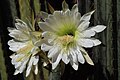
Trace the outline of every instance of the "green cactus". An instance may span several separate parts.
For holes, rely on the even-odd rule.
[[[5,63],[4,55],[2,47],[1,38],[0,39],[0,71],[2,80],[7,80],[7,76]]]

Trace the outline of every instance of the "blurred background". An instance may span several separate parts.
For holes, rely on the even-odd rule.
[[[79,7],[79,11],[81,14],[82,15],[90,11],[95,10],[95,12],[93,16],[92,14],[91,25],[90,23],[91,26],[99,24],[102,24],[107,26],[107,29],[101,33],[100,32],[97,36],[96,34],[96,38],[99,38],[103,43],[99,46],[95,47],[91,49],[86,49],[91,57],[93,61],[95,64],[94,66],[90,66],[90,65],[86,63],[83,65],[80,64],[79,67],[78,71],[74,71],[70,65],[65,65],[65,70],[61,76],[61,80],[119,80],[120,78],[120,0],[73,0],[65,0],[68,3],[70,10],[74,4],[78,2]],[[14,53],[9,50],[9,46],[7,44],[8,40],[13,39],[8,36],[7,26],[8,27],[15,27],[14,22],[15,24],[15,19],[18,18],[23,19],[21,20],[26,21],[26,18],[30,20],[31,22],[32,18],[32,11],[34,14],[35,19],[41,11],[44,11],[50,13],[53,11],[53,7],[56,10],[61,10],[62,8],[62,2],[63,0],[1,0],[0,3],[0,80],[49,80],[49,76],[50,72],[49,70],[43,67],[41,67],[41,68],[38,75],[36,77],[35,74],[31,73],[29,77],[25,78],[24,73],[23,74],[13,75],[14,71],[15,71],[14,67],[11,63],[11,58],[10,60],[9,56]]]

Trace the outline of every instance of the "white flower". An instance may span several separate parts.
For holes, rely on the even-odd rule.
[[[107,27],[103,25],[98,25],[93,27],[89,27],[89,21],[91,17],[91,16],[94,12],[94,11],[87,13],[81,17],[80,13],[78,11],[78,7],[76,3],[71,10],[71,11],[68,9],[64,9],[61,11],[54,11],[54,13],[47,16],[49,17],[45,19],[45,22],[39,22],[39,24],[40,28],[44,31],[42,35],[48,42],[45,43],[41,45],[41,49],[45,51],[48,51],[48,56],[51,60],[52,58],[52,70],[53,68],[54,70],[59,63],[61,59],[65,64],[68,64],[70,61],[71,66],[76,70],[78,70],[78,62],[81,62],[79,63],[84,64],[86,59],[89,64],[94,65],[94,64],[87,53],[84,48],[90,48],[98,45],[102,43],[97,39],[93,38],[92,38],[95,34],[100,32],[104,30]]]
[[[15,24],[16,28],[10,28],[9,26],[8,31],[10,32],[9,35],[15,39],[13,39],[8,41],[8,45],[10,46],[9,48],[11,51],[16,52],[14,54],[10,56],[11,60],[12,58],[11,63],[15,66],[16,70],[14,74],[15,75],[19,73],[22,73],[26,68],[27,65],[26,76],[26,77],[28,76],[31,70],[33,64],[35,68],[36,69],[34,70],[36,75],[38,72],[38,64],[37,64],[39,60],[39,56],[37,55],[36,54],[41,50],[36,46],[34,44],[40,43],[40,39],[41,41],[40,37],[41,33],[34,30],[34,27],[30,26],[29,27],[26,23],[19,19],[16,19],[17,24],[16,22]]]

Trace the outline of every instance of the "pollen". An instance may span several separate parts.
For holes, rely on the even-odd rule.
[[[67,46],[74,41],[74,37],[70,35],[65,35],[63,36],[58,38],[58,39],[62,44],[63,46]]]

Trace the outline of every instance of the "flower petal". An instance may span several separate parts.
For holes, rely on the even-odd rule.
[[[78,42],[79,45],[83,47],[88,48],[95,46],[94,45],[93,41],[90,39],[86,39],[82,38],[84,39],[79,39]]]
[[[81,33],[83,37],[89,37],[89,38],[95,35],[95,31],[90,29],[91,30],[86,30]]]
[[[53,47],[43,43],[41,46],[41,48],[43,51],[47,51],[51,49]]]
[[[31,68],[29,69],[27,69],[26,72],[26,77],[30,74]]]
[[[96,11],[92,11],[88,13],[87,13],[82,16],[80,20],[81,22],[84,21],[89,21],[91,17],[91,15]]]
[[[19,19],[16,19],[17,24],[16,22],[15,24],[16,28],[21,31],[31,31],[31,30],[27,24],[23,21]]]
[[[9,27],[7,28],[9,32],[11,32],[17,29]]]
[[[103,25],[98,25],[96,26],[91,28],[91,30],[93,30],[98,33],[102,31],[107,27]]]
[[[81,15],[78,11],[78,4],[76,4],[72,7],[71,12],[71,17],[72,15],[75,22],[77,25],[77,27],[80,21]]]
[[[78,70],[78,63],[76,63],[71,60],[70,59],[70,63],[74,70]]]
[[[54,33],[46,31],[42,33],[42,36],[45,37],[43,38],[48,40],[48,43],[52,43],[57,37]]]
[[[26,46],[26,43],[17,42],[13,40],[9,40],[8,43],[8,44],[10,47],[8,48],[12,51],[16,51],[15,52],[22,48]]]
[[[93,40],[94,46],[100,45],[101,43],[102,42],[97,39],[95,39],[91,38],[92,42]]]
[[[19,70],[15,70],[14,75],[16,75],[21,72]]]
[[[19,30],[12,30],[9,35],[10,36],[16,39],[17,40],[23,41],[28,40],[30,39],[28,35],[23,32],[22,32]]]
[[[48,23],[43,22],[39,22],[38,24],[40,28],[44,31],[54,31],[51,27],[46,24]]]
[[[20,67],[22,64],[22,62],[16,62],[15,67],[16,68]]]
[[[57,53],[59,52],[59,47],[58,46],[53,46],[49,51],[48,53],[48,57],[51,58]]]
[[[80,50],[79,51],[79,47],[76,48],[78,49],[74,52],[76,52],[78,61],[82,64],[86,63],[85,62],[85,60]]]
[[[19,69],[20,73],[21,73],[25,70],[27,62],[28,62],[29,58],[27,58],[22,64],[20,68]]]
[[[68,64],[70,60],[68,57],[67,53],[63,53],[62,56],[62,61],[66,64]]]
[[[88,64],[93,65],[95,64],[93,62],[86,51],[82,48],[79,49],[83,52],[83,56],[84,56],[86,61],[87,61]]]
[[[62,3],[62,8],[64,11],[68,9],[69,9],[69,8],[68,4],[64,1]]]
[[[38,65],[36,63],[34,72],[37,76],[38,72]]]
[[[82,23],[78,26],[77,30],[81,32],[82,31],[89,27],[90,22],[88,21],[85,21],[81,22]]]
[[[77,61],[77,55],[75,53],[71,53],[73,61],[74,62],[76,63]]]
[[[39,60],[39,56],[34,56],[33,65],[37,65],[37,64]]]
[[[57,58],[55,62],[53,63],[52,64],[52,69],[55,69],[59,63],[62,57],[62,53],[60,53]]]
[[[72,68],[73,66],[74,70],[78,70],[78,65],[75,63],[73,63]]]
[[[30,73],[34,60],[34,57],[31,57],[29,62],[28,65],[26,72],[26,78]]]
[[[76,4],[72,7],[71,12],[71,13],[76,14],[74,13],[78,12],[78,4]]]

